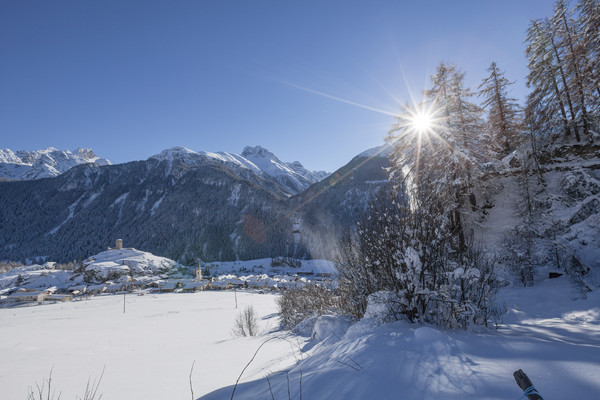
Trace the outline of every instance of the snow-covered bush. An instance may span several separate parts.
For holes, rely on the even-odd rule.
[[[383,321],[405,319],[411,322],[426,322],[449,328],[466,328],[472,324],[487,325],[497,285],[491,262],[480,253],[470,241],[465,241],[465,249],[460,252],[454,237],[439,222],[444,219],[431,208],[412,210],[398,199],[381,199],[371,205],[368,216],[358,224],[356,233],[347,235],[341,244],[342,254],[337,264],[341,297],[340,306],[344,311],[359,318],[365,316],[370,317],[376,308],[377,318]]]
[[[285,290],[278,300],[278,306],[281,317],[281,323],[284,328],[288,329],[292,329],[304,320],[313,317],[326,314],[336,303],[335,297],[331,291],[324,287],[316,285],[308,285],[300,288]]]

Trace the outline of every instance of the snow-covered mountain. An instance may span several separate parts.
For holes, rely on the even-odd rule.
[[[52,179],[0,182],[0,215],[5,216],[0,234],[0,259],[22,259],[47,255],[51,260],[64,262],[97,253],[117,237],[123,238],[130,246],[181,261],[198,258],[205,261],[247,259],[281,256],[307,258],[331,255],[316,251],[320,242],[312,227],[330,229],[332,242],[343,228],[334,225],[350,225],[365,210],[364,203],[378,190],[381,181],[385,181],[384,158],[368,159],[360,157],[322,181],[311,185],[313,177],[298,163],[286,164],[265,149],[255,147],[246,149],[245,156],[228,153],[197,152],[179,146],[162,152],[146,160],[106,166],[82,165]],[[310,196],[293,195],[296,191],[310,186]],[[360,199],[360,206],[351,205],[355,198]]]
[[[194,151],[183,147],[176,147],[165,150],[158,154],[151,157],[150,159],[166,163],[165,174],[170,175],[173,171],[173,164],[182,164],[192,167],[201,167],[207,165],[220,164],[238,173],[250,172],[263,179],[274,180],[280,185],[282,190],[279,194],[290,195],[296,194],[304,190],[313,184],[327,177],[329,173],[322,171],[309,171],[298,161],[287,163],[280,160],[268,150],[260,146],[245,147],[241,155],[221,151],[221,152]]]
[[[308,171],[298,160],[290,163],[281,161],[272,153],[266,149],[260,146],[248,146],[244,148],[241,156],[251,162],[263,171],[263,172],[277,180],[280,184],[288,189],[295,194],[300,192],[315,183],[320,181],[330,174],[324,171]]]
[[[110,165],[111,163],[108,159],[97,157],[90,148],[79,148],[72,152],[68,150],[60,150],[50,147],[43,150],[31,151],[17,151],[16,153],[9,149],[0,149],[0,178],[11,180],[30,180],[53,177],[60,175],[75,166],[83,164],[94,164],[99,166]]]

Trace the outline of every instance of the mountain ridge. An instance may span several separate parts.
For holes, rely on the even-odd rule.
[[[99,157],[95,154],[91,148],[79,148],[72,152],[68,150],[59,150],[53,147],[49,147],[42,150],[28,151],[22,150],[15,152],[9,149],[0,149],[0,178],[15,180],[30,180],[55,177],[78,165],[85,164],[94,164],[100,166],[109,165],[113,164],[108,159]]]
[[[207,261],[250,259],[278,256],[292,256],[298,258],[333,257],[320,249],[313,228],[313,218],[320,213],[311,209],[322,206],[320,201],[298,202],[300,194],[316,185],[320,188],[323,181],[317,182],[296,194],[282,181],[266,173],[249,160],[229,153],[196,152],[181,147],[166,150],[145,160],[106,166],[89,164],[78,166],[55,178],[29,181],[0,182],[0,213],[4,229],[0,231],[0,259],[22,259],[44,256],[57,261],[71,261],[105,249],[116,237],[123,238],[127,245],[174,259],[194,262],[195,258]],[[366,185],[369,193],[373,192],[373,183],[363,185],[363,181],[379,181],[386,173],[378,166],[372,167],[370,172],[353,171],[346,180],[338,180],[340,175],[348,174],[349,169],[364,168],[358,164],[326,178],[327,211],[335,209],[335,218],[320,221],[318,228],[338,232],[353,223],[364,210],[365,201],[355,208],[346,201],[346,190],[353,189],[353,198],[360,198]],[[263,161],[275,158],[261,151]]]

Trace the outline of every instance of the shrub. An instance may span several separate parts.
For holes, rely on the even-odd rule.
[[[235,321],[234,326],[233,333],[237,336],[254,336],[258,335],[258,319],[256,311],[253,306],[248,306],[238,315]]]
[[[290,289],[285,291],[278,300],[278,305],[281,318],[281,322],[284,328],[292,329],[301,322],[306,319],[314,316],[323,315],[336,306],[336,298],[330,290],[324,287],[316,285],[312,285],[294,289]]]

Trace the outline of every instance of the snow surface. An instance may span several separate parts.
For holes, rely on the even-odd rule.
[[[249,170],[261,177],[269,176],[275,179],[284,187],[292,193],[296,193],[325,178],[329,173],[322,171],[310,171],[304,168],[298,161],[287,163],[280,160],[272,153],[260,146],[246,147],[241,155],[225,152],[213,152],[201,151],[197,152],[183,147],[176,147],[164,150],[160,153],[151,157],[159,162],[166,161],[167,168],[165,172],[167,176],[172,173],[173,163],[179,162],[192,166],[200,166],[212,162],[221,163],[234,170],[243,169]]]
[[[592,292],[585,300],[565,278],[543,281],[531,288],[506,288],[499,297],[508,310],[500,328],[465,332],[447,332],[434,327],[402,322],[384,323],[367,317],[351,326],[345,317],[326,316],[317,319],[310,338],[274,330],[278,323],[275,295],[238,291],[215,291],[190,294],[126,295],[126,314],[122,312],[124,296],[99,296],[88,300],[42,306],[0,309],[0,351],[3,361],[0,365],[0,384],[3,398],[26,398],[27,388],[45,380],[53,367],[53,386],[68,400],[82,395],[88,377],[96,378],[106,368],[99,392],[107,399],[167,399],[190,398],[189,377],[191,365],[195,361],[192,379],[195,398],[206,400],[230,398],[235,381],[260,346],[258,354],[243,374],[234,399],[270,399],[269,381],[276,399],[288,398],[287,370],[292,399],[298,399],[301,386],[303,399],[518,399],[522,394],[511,374],[521,367],[546,399],[598,398],[600,390],[600,292]],[[263,334],[254,338],[231,337],[233,323],[239,311],[251,303],[256,309]],[[235,295],[239,305],[235,310]]]
[[[300,398],[300,386],[303,398],[318,399],[498,399],[519,399],[522,395],[511,374],[518,369],[524,369],[545,399],[598,398],[600,391],[600,292],[594,292],[585,300],[574,290],[567,279],[561,278],[530,288],[506,289],[500,299],[510,307],[504,323],[497,331],[484,329],[467,332],[448,332],[429,326],[399,322],[382,324],[374,319],[364,319],[353,325],[342,335],[337,331],[338,340],[332,343],[331,335],[326,342],[307,345],[305,358],[286,373],[278,373],[269,378],[275,399],[287,398],[288,378],[290,382],[291,398]],[[234,398],[241,399],[272,398],[265,378],[239,385]],[[206,400],[229,398],[232,388],[227,387],[200,398]],[[336,331],[330,319],[327,324],[329,331]]]
[[[72,152],[68,150],[63,151],[50,147],[43,150],[31,151],[17,151],[16,153],[9,149],[0,149],[0,177],[8,179],[19,180],[27,180],[54,177],[61,174],[78,165],[92,163],[99,166],[108,165],[112,164],[109,160],[96,156],[92,150],[88,148],[79,148]]]
[[[167,272],[175,266],[176,262],[167,258],[156,256],[150,253],[131,248],[125,248],[119,250],[113,249],[102,252],[84,261],[85,271],[91,273],[96,277],[106,280],[109,276],[114,275],[131,274],[135,276],[143,276],[154,275]]]
[[[99,391],[103,399],[120,400],[143,399],[179,399],[190,398],[189,375],[192,364],[195,360],[192,378],[195,396],[199,396],[223,386],[232,384],[256,349],[264,340],[281,334],[267,334],[256,338],[233,337],[231,332],[238,313],[248,305],[253,305],[259,315],[259,326],[265,332],[277,326],[275,295],[262,295],[237,291],[238,305],[236,310],[234,292],[204,292],[192,294],[130,295],[126,297],[126,314],[123,313],[123,296],[100,296],[90,300],[22,308],[0,309],[0,352],[2,359],[0,366],[1,399],[27,399],[27,389],[47,378],[53,367],[52,383],[63,400],[82,396],[88,378],[97,379],[105,368]],[[254,365],[245,372],[243,380],[262,378],[270,367],[274,371],[289,367],[298,355],[297,343],[273,339],[266,350],[258,356]]]

